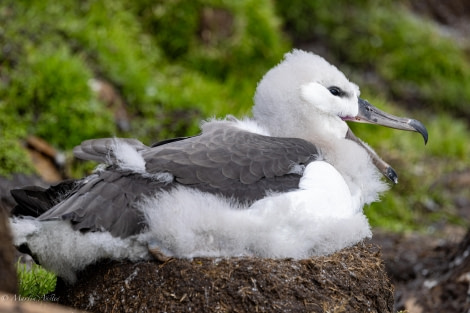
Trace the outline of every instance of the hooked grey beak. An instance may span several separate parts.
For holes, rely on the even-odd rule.
[[[428,139],[428,134],[427,130],[424,125],[420,122],[414,119],[397,117],[382,111],[375,107],[366,100],[358,98],[359,110],[358,115],[354,118],[349,120],[353,121],[365,123],[376,124],[396,129],[403,130],[419,132],[423,137],[425,144],[427,143]]]
[[[428,134],[427,130],[423,124],[417,120],[406,118],[397,117],[382,111],[375,107],[366,100],[358,98],[359,110],[358,115],[353,118],[349,118],[346,120],[357,122],[376,124],[392,128],[403,130],[419,132],[423,137],[425,144],[428,142]],[[378,156],[375,151],[355,136],[351,129],[349,129],[345,137],[359,144],[366,150],[374,164],[381,172],[386,177],[391,181],[396,184],[398,183],[398,176],[392,167]]]

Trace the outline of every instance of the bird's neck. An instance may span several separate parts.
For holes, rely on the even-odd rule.
[[[345,139],[348,128],[347,124],[338,117],[326,116],[318,116],[315,118],[311,118],[298,121],[295,125],[291,125],[288,129],[280,129],[278,127],[272,131],[284,132],[275,135],[286,137],[295,137],[303,139],[313,143],[313,144],[326,143],[333,141]]]

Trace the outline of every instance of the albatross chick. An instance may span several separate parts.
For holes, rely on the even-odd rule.
[[[160,258],[175,257],[180,258],[253,256],[267,258],[306,258],[316,255],[325,255],[355,244],[372,234],[362,206],[378,200],[379,194],[388,188],[381,175],[394,182],[398,181],[395,171],[351,132],[346,121],[373,123],[399,129],[419,132],[427,140],[426,128],[419,122],[412,119],[395,117],[379,110],[361,98],[358,86],[348,80],[342,72],[319,56],[298,50],[285,54],[284,60],[266,74],[258,85],[254,98],[253,118],[238,119],[230,116],[223,119],[203,122],[199,136],[167,140],[149,147],[134,139],[107,138],[86,141],[74,149],[75,157],[102,163],[93,174],[80,180],[63,182],[46,190],[32,187],[11,191],[17,202],[11,222],[16,245],[26,249],[44,266],[70,281],[75,281],[75,272],[101,259],[127,259],[134,261],[149,259],[154,255]]]

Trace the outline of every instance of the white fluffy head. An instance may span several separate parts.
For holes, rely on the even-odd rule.
[[[255,103],[253,110],[254,117],[261,125],[267,128],[270,133],[276,136],[293,137],[300,137],[308,140],[319,139],[327,139],[332,137],[344,138],[347,130],[347,124],[341,118],[357,116],[358,110],[358,97],[360,93],[358,86],[348,80],[343,73],[320,56],[299,50],[294,50],[290,53],[287,53],[283,61],[267,73],[258,85],[254,99]]]

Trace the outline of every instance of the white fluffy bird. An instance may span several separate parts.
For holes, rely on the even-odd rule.
[[[379,194],[388,188],[381,178],[381,173],[394,182],[398,179],[393,169],[352,133],[345,121],[369,122],[400,129],[420,132],[427,142],[427,131],[421,123],[412,119],[400,118],[384,113],[359,97],[359,88],[345,77],[343,73],[319,56],[294,49],[282,62],[267,73],[258,85],[254,99],[253,117],[240,120],[233,117],[203,122],[201,135],[167,140],[149,147],[136,140],[112,138],[85,141],[73,151],[77,157],[104,163],[91,175],[80,180],[64,182],[46,190],[31,187],[11,191],[18,204],[11,222],[16,245],[26,249],[43,265],[69,281],[75,281],[75,272],[103,258],[136,260],[172,257],[190,258],[198,256],[211,257],[255,256],[269,258],[304,258],[331,253],[354,244],[371,235],[370,228],[362,210],[364,205],[377,200]]]

